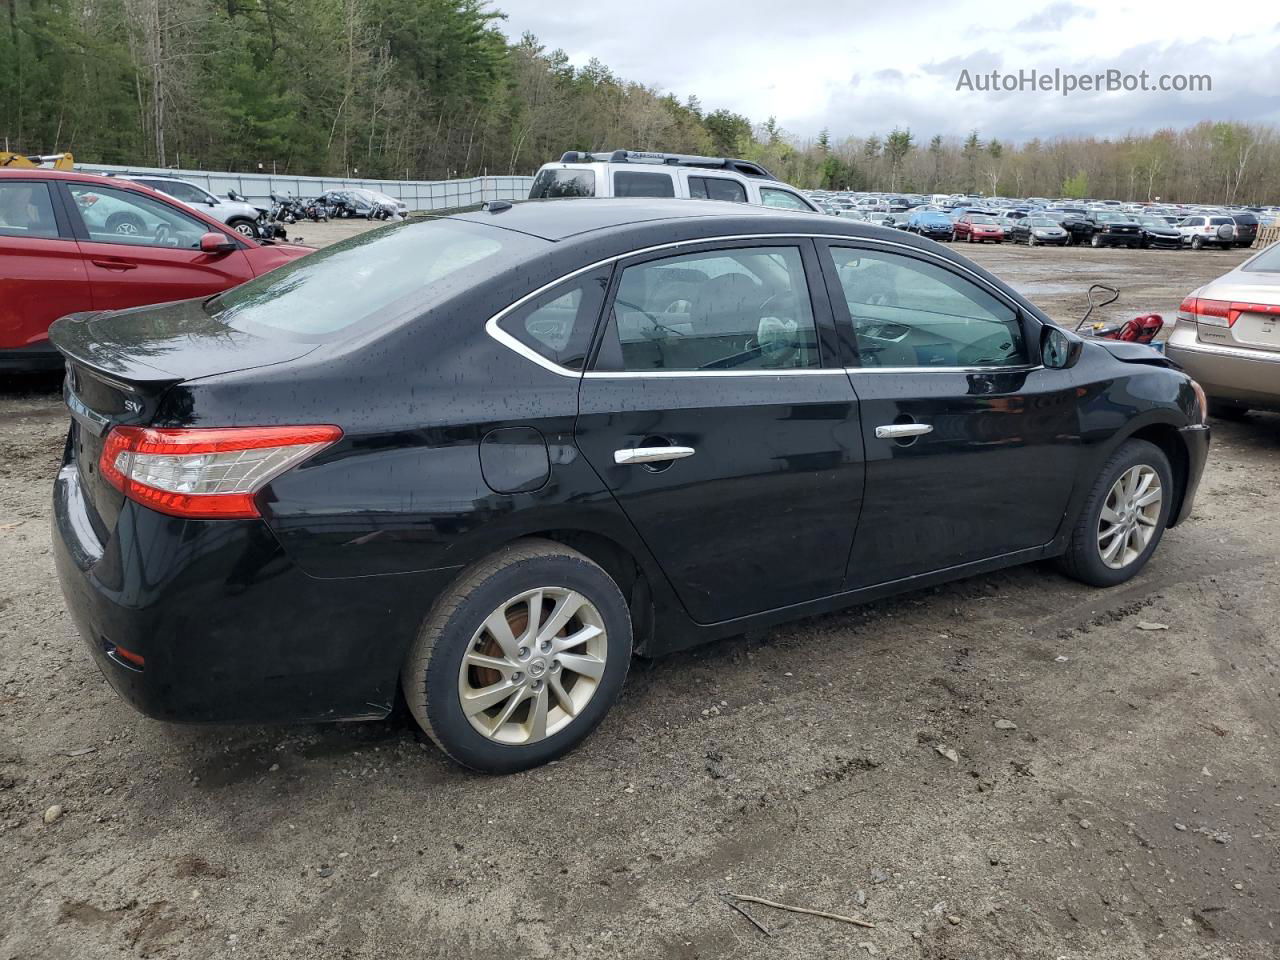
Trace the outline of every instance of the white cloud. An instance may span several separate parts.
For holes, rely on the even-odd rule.
[[[760,122],[772,114],[787,131],[810,137],[826,126],[834,136],[888,131],[895,126],[910,127],[918,136],[963,135],[971,129],[1006,140],[1085,132],[1109,136],[1214,118],[1280,124],[1280,27],[1269,5],[1237,4],[1217,10],[1199,0],[1167,0],[1158,4],[1127,5],[1097,0],[1046,3],[1029,11],[1023,0],[926,0],[908,5],[820,0],[792,0],[788,4],[742,0],[730,6],[675,0],[651,0],[644,4],[559,4],[545,0],[495,0],[508,17],[502,28],[513,38],[532,30],[548,48],[563,47],[577,66],[596,56],[619,75],[684,97],[695,93],[707,109],[726,107]],[[1213,82],[1212,93],[1078,93],[1067,98],[1052,92],[982,93],[955,90],[960,70],[1054,70],[1081,72],[1209,73]]]

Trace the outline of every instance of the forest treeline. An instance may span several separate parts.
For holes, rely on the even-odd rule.
[[[1063,137],[1013,144],[975,132],[966,137],[922,137],[899,126],[870,135],[798,139],[769,118],[750,118],[621,78],[595,59],[580,68],[530,34],[510,43],[501,30],[502,14],[483,0],[0,0],[0,147],[29,153],[71,150],[81,161],[228,170],[423,179],[528,172],[569,149],[641,149],[738,156],[761,162],[782,178],[804,187],[1214,202],[1280,203],[1280,146],[1275,129],[1236,122],[1213,122],[1119,138]]]

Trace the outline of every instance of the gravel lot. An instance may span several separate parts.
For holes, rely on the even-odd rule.
[[[1280,946],[1280,516],[1275,509],[1280,417],[1254,414],[1244,424],[1219,424],[1194,519],[1170,534],[1143,575],[1116,590],[1092,591],[1039,566],[993,574],[634,667],[621,703],[582,749],[551,767],[499,780],[454,768],[399,715],[378,723],[280,728],[198,728],[166,725],[137,716],[106,687],[63,612],[48,545],[49,490],[66,428],[54,382],[8,381],[0,396],[0,958],[256,958],[585,957],[1232,958],[1274,959]],[[1079,315],[1088,282],[1117,280],[1125,292],[1116,317],[1153,309],[1171,315],[1184,293],[1239,261],[1244,253],[964,248],[1064,320]],[[868,919],[874,929],[747,904],[768,937],[719,899],[726,890]],[[363,224],[300,227],[307,241],[322,243]]]

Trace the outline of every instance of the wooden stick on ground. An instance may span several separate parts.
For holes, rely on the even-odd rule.
[[[762,933],[766,936],[772,936],[771,932],[759,921],[741,906],[730,899],[730,895],[722,895],[722,901],[744,917],[750,922]]]
[[[789,905],[753,896],[735,894],[730,892],[728,896],[740,901],[754,903],[786,911],[821,917],[847,923],[866,928],[874,929],[875,925],[870,922],[855,918],[798,906]]]

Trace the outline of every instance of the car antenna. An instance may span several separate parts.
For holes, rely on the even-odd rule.
[[[492,214],[499,213],[511,209],[513,205],[510,201],[502,200],[482,201],[481,208],[486,210]]]

